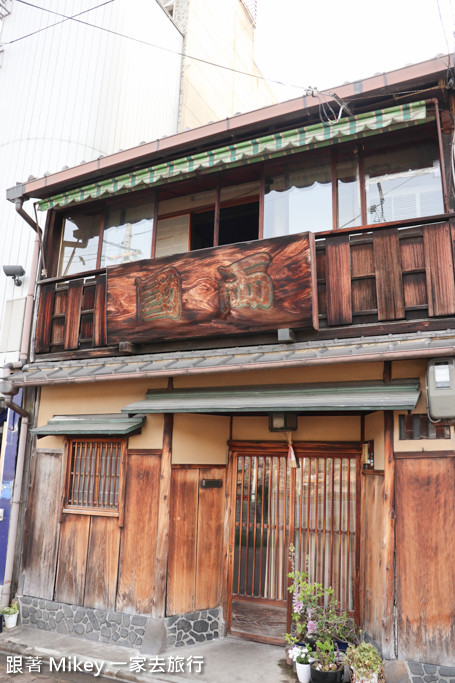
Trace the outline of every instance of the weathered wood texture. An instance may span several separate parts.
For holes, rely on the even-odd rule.
[[[82,346],[89,347],[98,347],[106,344],[106,322],[105,318],[106,298],[106,277],[103,272],[94,277],[90,276],[86,278],[70,278],[66,281],[51,282],[41,286],[37,320],[35,347],[36,353],[46,353],[57,350],[76,350]]]
[[[62,455],[53,453],[37,452],[33,458],[31,484],[25,523],[24,554],[23,567],[24,573],[23,594],[51,600],[53,598],[59,530],[58,520],[60,505],[60,499],[59,495],[61,480]]]
[[[317,262],[319,311],[322,318],[326,317],[328,326],[361,322],[368,315],[368,322],[397,321],[411,314],[415,317],[418,310],[420,318],[453,315],[455,311],[455,285],[451,227],[447,222],[415,228],[379,228],[372,230],[371,234],[332,235],[318,242]],[[350,286],[345,280],[350,266]]]
[[[327,287],[327,317],[329,325],[348,324],[352,323],[351,280],[350,255],[349,235],[342,235],[329,240],[326,247],[327,271],[326,275]]]
[[[384,411],[384,510],[382,531],[383,535],[383,577],[382,630],[382,649],[384,658],[394,658],[395,654],[394,640],[395,634],[394,609],[395,589],[395,520],[396,516],[395,501],[395,461],[393,447],[393,411]]]
[[[86,515],[79,515],[65,514],[62,518],[58,556],[57,576],[55,590],[55,599],[65,603],[82,605],[84,601],[87,557],[90,525],[90,517]]]
[[[396,553],[397,575],[398,658],[421,661],[437,664],[455,665],[455,563],[455,506],[454,502],[455,480],[455,457],[440,458],[400,459],[396,464]]]
[[[404,303],[402,285],[402,275],[400,259],[398,232],[396,228],[388,231],[375,232],[373,236],[373,244],[376,279],[376,287],[378,307],[378,320],[384,320],[399,319],[404,317]]]
[[[167,592],[167,616],[196,610],[218,606],[221,600],[221,581],[223,562],[223,541],[225,468],[172,469],[170,533]],[[203,479],[223,479],[223,488],[201,489]]]
[[[127,476],[124,523],[121,540],[117,610],[122,612],[143,613],[151,613],[154,584],[160,472],[160,457],[153,455],[128,454],[127,459]]]
[[[55,599],[63,602],[104,609],[116,609],[120,611],[138,613],[151,613],[154,591],[158,510],[158,495],[160,480],[160,461],[161,451],[141,451],[127,456],[127,485],[123,528],[119,523],[119,518],[111,517],[63,513],[60,528],[60,544],[55,536],[55,555],[58,547],[57,570],[55,585]]]
[[[116,518],[91,516],[89,541],[87,557],[86,582],[84,600],[84,605],[88,607],[111,609],[115,609],[117,585],[119,551],[120,541],[120,527]]]
[[[35,342],[35,349],[36,353],[45,353],[49,352],[52,332],[52,317],[54,313],[54,306],[55,288],[53,284],[41,285],[38,308],[38,318]]]
[[[159,487],[158,515],[156,541],[156,553],[154,575],[154,590],[151,615],[155,619],[160,619],[165,616],[166,604],[166,580],[169,549],[171,489],[171,480],[172,472],[171,468],[172,456],[173,414],[164,414],[163,441]],[[169,386],[173,385],[170,380]]]
[[[433,316],[452,315],[455,311],[455,285],[452,255],[450,229],[448,224],[436,226],[427,226],[424,232],[424,243],[429,315]]]
[[[361,495],[360,554],[360,621],[363,630],[377,642],[381,643],[382,635],[383,576],[382,574],[383,560],[382,533],[384,518],[384,477],[381,473],[369,476],[361,476],[362,491]]]
[[[155,260],[126,264],[108,269],[107,290],[107,324],[109,344],[117,343],[126,337],[138,343],[157,338],[166,339],[193,336],[228,334],[281,327],[313,327],[315,302],[313,298],[312,273],[314,260],[308,234],[299,234],[281,238],[231,245],[191,252],[179,257],[172,256]]]

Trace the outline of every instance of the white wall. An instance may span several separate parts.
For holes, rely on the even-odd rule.
[[[117,0],[79,17],[81,22],[69,20],[52,27],[63,17],[13,1],[5,0],[11,14],[2,21],[1,41],[4,50],[0,68],[0,231],[0,264],[21,264],[27,271],[22,287],[17,287],[0,271],[0,318],[3,322],[4,300],[25,296],[31,274],[29,269],[35,233],[16,214],[14,206],[5,199],[6,189],[33,176],[37,177],[126,148],[177,132],[178,111],[183,37],[156,0]],[[69,17],[99,4],[99,0],[41,0],[40,6]],[[17,354],[0,349],[0,364],[17,358]],[[114,34],[121,33],[152,44],[165,46],[165,51]],[[33,203],[27,202],[23,208],[33,215]],[[115,33],[109,33],[96,27],[103,27]],[[45,218],[41,215],[40,220],[43,227]]]

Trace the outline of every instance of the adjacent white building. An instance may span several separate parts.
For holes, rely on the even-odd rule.
[[[0,4],[1,27],[0,106],[0,193],[5,197],[6,188],[35,176],[39,177],[148,141],[271,103],[275,99],[261,77],[253,61],[254,20],[251,2],[228,0],[218,3],[208,0],[176,0],[161,3],[155,0],[41,0],[35,3],[22,0],[3,0]],[[34,232],[17,214],[15,207],[4,199],[0,204],[0,265],[21,265],[26,272],[19,287],[0,268],[0,364],[18,360],[23,315],[29,283],[35,277],[30,272]],[[30,201],[24,207],[33,218],[33,206]],[[257,79],[240,73],[257,74]],[[223,70],[211,64],[227,66]]]

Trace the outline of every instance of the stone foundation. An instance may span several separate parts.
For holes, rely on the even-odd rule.
[[[165,623],[167,635],[167,646],[168,648],[194,644],[219,638],[225,636],[225,627],[222,615],[222,608],[213,608],[215,609],[202,610],[187,614],[165,618]]]
[[[225,627],[221,607],[197,611],[189,614],[168,617],[158,622],[145,615],[128,614],[107,610],[89,608],[29,597],[20,597],[20,623],[25,626],[34,626],[40,630],[78,637],[84,639],[128,647],[149,652],[153,644],[150,639],[155,640],[156,624],[166,631],[162,646],[158,641],[155,648],[157,653],[163,651],[163,646],[168,648],[185,646],[224,637]]]
[[[438,682],[455,683],[455,667],[446,666],[440,665],[442,666],[409,661],[407,664],[409,670],[412,683],[436,683]]]

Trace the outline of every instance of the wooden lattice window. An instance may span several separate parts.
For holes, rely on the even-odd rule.
[[[82,514],[121,516],[123,508],[124,474],[125,468],[126,440],[118,438],[100,438],[92,439],[70,438],[67,442],[67,465],[66,482],[63,508],[65,512],[75,512]]]

